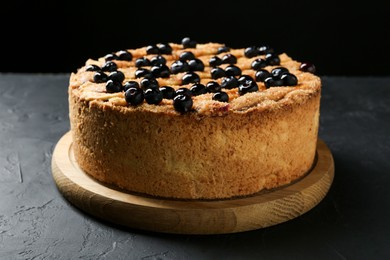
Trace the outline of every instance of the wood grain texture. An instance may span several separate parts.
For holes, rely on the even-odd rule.
[[[297,182],[281,188],[247,197],[224,200],[174,200],[149,197],[127,193],[105,186],[89,177],[80,169],[75,160],[72,149],[72,137],[68,131],[58,142],[54,150],[52,161],[52,174],[58,188],[62,195],[75,206],[87,213],[100,219],[132,228],[166,233],[189,234],[214,234],[233,233],[258,229],[282,223],[302,215],[317,205],[326,195],[333,181],[334,173],[334,164],[331,152],[325,143],[319,139],[317,146],[317,160],[311,172]]]

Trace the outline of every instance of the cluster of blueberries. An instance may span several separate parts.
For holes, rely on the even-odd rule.
[[[244,55],[248,58],[265,55],[264,59],[259,57],[252,62],[251,67],[256,71],[254,79],[248,75],[243,75],[241,70],[236,64],[238,59],[229,52],[230,48],[225,46],[219,48],[216,54],[227,53],[220,58],[216,55],[210,58],[209,63],[212,80],[205,85],[200,83],[200,78],[196,71],[204,71],[205,66],[202,61],[189,51],[182,52],[177,60],[173,62],[170,68],[166,65],[166,60],[162,54],[172,54],[172,47],[168,44],[148,45],[146,49],[147,54],[155,54],[153,58],[149,59],[145,57],[138,58],[135,62],[136,69],[135,78],[142,78],[141,81],[128,81],[123,84],[125,76],[118,68],[114,60],[132,61],[133,57],[131,53],[125,50],[105,55],[105,64],[101,67],[94,65],[87,66],[86,71],[94,71],[93,81],[97,83],[106,82],[106,92],[111,93],[124,91],[126,102],[134,106],[141,104],[144,100],[149,104],[158,104],[164,99],[173,99],[173,104],[176,111],[183,113],[190,111],[193,105],[192,96],[200,95],[213,92],[212,99],[222,102],[229,102],[229,95],[222,89],[230,89],[237,88],[240,95],[252,92],[258,91],[257,82],[264,82],[266,88],[273,86],[294,86],[298,84],[297,77],[286,68],[280,66],[275,68],[270,72],[263,68],[269,65],[276,66],[280,64],[280,59],[269,46],[252,46],[244,49]],[[160,86],[156,78],[166,78],[173,74],[181,73],[185,72],[182,78],[182,85],[192,84],[190,88],[183,87],[176,90],[169,86]],[[182,39],[183,48],[195,48],[197,43],[187,37]],[[311,63],[302,63],[300,70],[315,73],[315,67]],[[221,84],[214,80],[222,78]],[[228,64],[224,69],[218,66]]]

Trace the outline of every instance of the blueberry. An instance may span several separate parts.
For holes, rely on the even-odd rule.
[[[153,44],[148,46],[147,45],[146,50],[147,54],[159,54],[160,52],[160,51],[157,45]]]
[[[195,48],[197,44],[197,42],[193,40],[192,40],[188,37],[186,37],[182,39],[182,44],[184,48]]]
[[[266,78],[264,81],[265,87],[268,88],[274,86],[283,86],[284,84],[283,80],[281,78],[277,77],[271,77],[273,76]]]
[[[183,86],[185,84],[194,83],[198,83],[200,82],[200,78],[199,75],[194,72],[188,72],[184,74],[182,78],[182,82]]]
[[[159,65],[164,65],[166,64],[166,60],[163,56],[159,55],[157,55],[150,59],[150,63],[152,66]]]
[[[252,79],[253,80],[244,80],[240,82],[238,89],[239,94],[242,95],[243,95],[250,92],[254,92],[258,91],[258,86],[256,82]]]
[[[234,65],[230,65],[225,68],[225,72],[226,76],[240,76],[242,72],[240,68],[238,66]]]
[[[237,88],[239,84],[238,79],[236,77],[232,76],[228,76],[228,77],[223,78],[221,83],[221,87],[223,88],[230,89]]]
[[[161,43],[157,45],[160,54],[172,54],[172,47],[167,43]]]
[[[110,79],[110,80],[107,81],[106,86],[106,92],[109,93],[114,93],[122,91],[123,88],[121,82],[115,81]]]
[[[150,66],[151,64],[150,60],[149,59],[145,57],[140,57],[142,58],[138,58],[135,62],[135,66],[139,68],[140,67],[146,66]]]
[[[233,64],[237,63],[237,59],[233,54],[229,53],[227,54],[226,54],[221,58],[222,62],[222,63],[229,64]]]
[[[272,74],[268,71],[264,69],[259,69],[261,70],[256,71],[255,76],[255,80],[258,82],[264,82],[266,78],[270,77],[271,75]]]
[[[99,71],[102,69],[98,66],[93,64],[91,64],[87,66],[85,70],[88,71]]]
[[[314,66],[315,65],[309,62],[305,62],[301,64],[299,68],[299,70],[303,71],[304,72],[309,72],[314,74],[316,71],[316,67]]]
[[[104,56],[105,61],[109,61],[116,60],[119,58],[116,54],[112,53],[110,54],[108,54]]]
[[[152,67],[150,71],[151,71],[152,75],[155,77],[168,78],[170,75],[170,71],[169,67],[163,64],[164,65],[157,65]]]
[[[163,98],[168,99],[173,99],[175,95],[175,93],[176,93],[174,88],[169,86],[162,86],[164,87],[160,87],[159,89],[163,96]]]
[[[159,88],[159,84],[157,80],[154,78],[143,78],[140,82],[140,87],[144,90],[151,88],[157,89]]]
[[[186,95],[192,96],[192,93],[190,89],[183,87],[180,88],[175,91],[175,95],[183,94]]]
[[[260,55],[268,54],[270,53],[274,53],[274,51],[271,47],[267,45],[263,45],[263,46],[258,47],[258,51]]]
[[[170,69],[171,73],[176,74],[182,72],[188,71],[189,70],[189,66],[187,62],[182,62],[184,61],[177,60],[171,64],[171,68]]]
[[[192,97],[188,95],[182,94],[178,94],[180,95],[176,95],[173,100],[173,103],[175,110],[181,113],[185,113],[190,111],[192,109],[193,103]]]
[[[130,61],[131,61],[133,57],[131,53],[126,50],[120,50],[117,55],[119,60]]]
[[[195,55],[192,52],[188,51],[184,51],[186,52],[182,52],[179,56],[179,60],[183,61],[192,60],[190,59],[195,59]]]
[[[209,61],[209,65],[212,67],[216,67],[222,64],[222,59],[217,56],[214,56],[210,58]]]
[[[200,59],[196,58],[194,59],[192,59],[187,62],[189,67],[189,70],[194,71],[204,71],[204,65],[203,63]]]
[[[155,104],[155,105],[160,103],[161,102],[163,98],[163,94],[161,93],[159,89],[153,88],[149,88],[144,91],[144,95],[145,101],[149,104]]]
[[[221,86],[218,82],[214,81],[211,81],[206,84],[206,88],[207,92],[209,92],[213,93],[221,91]]]
[[[99,71],[95,73],[93,77],[93,81],[96,83],[102,83],[107,81],[108,80],[108,76],[103,72],[101,71]]]
[[[246,48],[245,47],[244,53],[245,57],[250,58],[254,57],[259,55],[259,52],[257,46],[251,46]]]
[[[277,67],[271,70],[271,72],[272,76],[275,77],[280,77],[284,74],[289,72],[289,70],[287,68],[283,67]]]
[[[153,77],[153,75],[150,70],[149,70],[145,68],[140,68],[135,71],[135,77],[138,78],[144,77],[148,78]]]
[[[245,75],[241,75],[241,77],[239,77],[238,81],[240,84],[245,82],[246,81],[254,81],[254,80],[251,76],[247,75],[243,74]]]
[[[116,71],[118,68],[117,64],[115,62],[111,61],[108,61],[102,66],[102,70],[105,71]]]
[[[277,54],[272,53],[270,53],[266,55],[266,61],[268,65],[279,65],[280,63],[280,59]]]
[[[124,87],[124,91],[126,91],[130,88],[135,88],[133,87],[137,88],[141,87],[140,86],[138,82],[136,81],[129,81],[125,83],[123,87]]]
[[[262,59],[263,58],[260,58],[253,60],[251,64],[251,68],[254,70],[258,70],[263,68],[267,66],[267,64],[266,60]]]
[[[134,106],[138,105],[142,103],[144,99],[144,94],[142,89],[135,87],[131,87],[125,91],[125,99],[127,103]]]
[[[281,80],[283,81],[283,85],[288,86],[296,86],[298,84],[298,80],[296,76],[294,74],[288,73],[286,73],[281,76]]]
[[[223,69],[219,67],[214,67],[216,68],[211,69],[210,74],[211,72],[211,78],[213,79],[217,79],[225,76],[226,74],[225,75],[225,70],[223,70]]]
[[[115,71],[111,72],[108,76],[108,79],[111,80],[118,82],[120,82],[120,83],[124,81],[125,77],[124,73],[120,71]]]
[[[206,88],[203,84],[200,83],[196,83],[191,86],[190,90],[192,93],[192,95],[196,96],[200,95],[205,94],[207,93],[207,89]]]
[[[227,93],[222,91],[218,91],[220,92],[215,92],[212,97],[212,99],[218,101],[223,102],[227,102],[229,101],[229,97]]]
[[[221,46],[223,47],[219,47],[217,51],[217,55],[218,54],[226,52],[229,52],[230,50],[231,49],[227,46]]]

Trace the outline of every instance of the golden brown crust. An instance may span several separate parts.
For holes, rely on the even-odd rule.
[[[299,71],[299,63],[282,54],[282,66],[285,66],[298,77],[298,87],[272,87],[267,89],[259,82],[260,91],[239,96],[236,89],[229,90],[230,99],[228,103],[211,100],[210,93],[194,98],[194,111],[182,115],[173,109],[172,100],[164,100],[160,105],[150,105],[146,103],[135,107],[127,105],[122,93],[105,94],[104,85],[90,82],[91,73],[82,68],[70,77],[69,96],[70,117],[75,156],[81,168],[87,173],[103,183],[111,184],[129,191],[138,192],[156,196],[190,199],[214,199],[248,195],[267,189],[278,187],[289,183],[304,175],[312,166],[315,155],[318,131],[321,82],[319,78],[312,74]],[[209,44],[199,45],[191,51],[204,54],[207,50],[211,56],[220,44]],[[131,50],[134,57],[145,55],[145,48]],[[176,55],[180,52],[180,46],[172,44]],[[101,64],[101,59],[97,61],[89,60],[87,64]],[[232,50],[233,53],[242,53],[243,50]],[[125,63],[132,62],[123,62],[122,66],[134,66]],[[170,84],[176,88],[183,86]]]

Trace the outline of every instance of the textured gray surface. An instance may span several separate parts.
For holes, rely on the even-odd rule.
[[[51,173],[51,158],[54,147],[61,136],[69,130],[67,95],[68,74],[53,75],[35,74],[0,74],[0,259],[237,259],[388,259],[390,255],[389,241],[390,233],[390,77],[378,78],[359,78],[323,77],[320,136],[329,146],[334,156],[336,169],[334,182],[326,198],[312,210],[294,220],[264,229],[234,234],[204,236],[163,234],[125,228],[100,221],[75,208],[64,199],[55,186]]]

